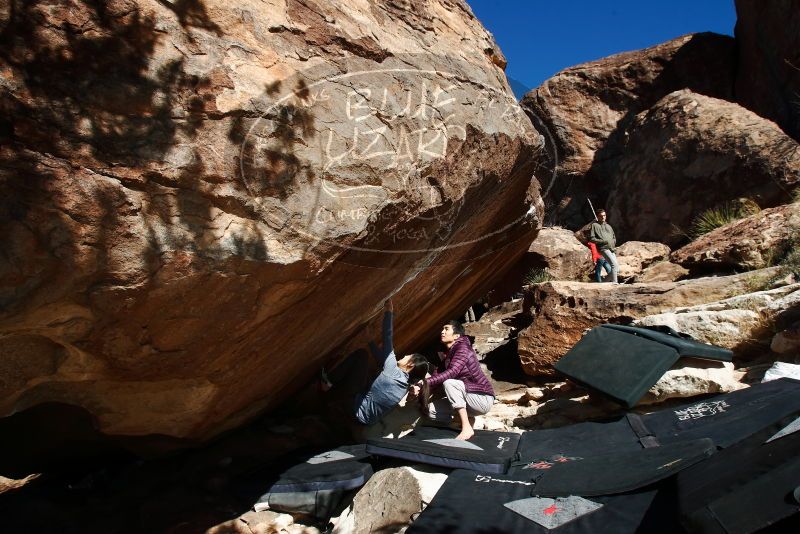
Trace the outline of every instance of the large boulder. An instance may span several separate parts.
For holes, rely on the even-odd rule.
[[[206,440],[277,406],[318,372],[324,361],[364,343],[385,299],[393,295],[397,312],[396,347],[402,352],[432,337],[443,320],[477,299],[525,252],[535,235],[542,209],[533,173],[541,140],[514,99],[501,68],[506,61],[464,1],[327,3],[309,1],[184,3],[151,0],[71,1],[56,3],[18,2],[3,12],[0,168],[0,235],[4,236],[0,280],[0,417],[42,404],[81,407],[104,435],[179,438],[169,443]]]
[[[638,404],[653,404],[676,398],[687,398],[715,393],[726,393],[747,387],[742,382],[746,372],[736,370],[732,362],[720,362],[687,358],[681,358],[673,367],[664,373],[657,383],[652,386]]]
[[[800,203],[794,203],[764,210],[742,219],[734,221],[703,235],[687,245],[673,252],[670,257],[671,261],[679,264],[691,270],[725,270],[742,269],[749,270],[761,268],[774,263],[782,257],[800,233]]]
[[[616,253],[619,265],[619,276],[626,279],[634,277],[641,274],[650,265],[669,258],[670,248],[662,243],[652,242],[632,241],[628,241],[617,247]]]
[[[789,303],[800,298],[800,284],[793,284],[777,288],[750,292],[717,301],[679,308],[639,318],[634,324],[642,326],[665,325],[691,336],[697,340],[706,343],[732,349],[735,356],[747,355],[755,350],[763,351],[759,345],[768,346],[773,334],[773,324],[782,311],[788,307]]]
[[[675,282],[664,282],[648,284],[625,284],[621,285],[568,282],[550,282],[533,286],[525,293],[525,310],[532,318],[532,323],[518,334],[518,352],[524,371],[530,375],[554,375],[552,364],[562,357],[582,336],[586,330],[603,323],[629,324],[635,319],[657,314],[676,308],[712,302],[750,292],[755,285],[764,284],[777,273],[777,269],[764,269],[759,271],[729,276],[700,278]]]
[[[580,242],[572,231],[558,227],[549,227],[541,229],[536,238],[530,246],[524,260],[529,269],[544,269],[556,280],[571,280],[580,281],[585,280],[592,265],[590,252],[587,246]]]
[[[607,186],[616,171],[614,162],[622,154],[626,129],[638,113],[649,108],[665,95],[683,88],[718,98],[731,99],[735,67],[735,42],[731,37],[710,33],[700,33],[680,37],[646,49],[618,54],[563,70],[526,95],[520,102],[538,126],[554,145],[551,155],[556,165],[554,184],[545,184],[545,199],[557,222],[575,230],[592,218],[586,199],[587,193],[593,200],[604,202]]]
[[[736,0],[737,21],[735,31],[738,53],[735,89],[736,99],[739,103],[758,114],[775,122],[789,135],[800,141],[800,107],[796,101],[800,92],[800,34],[797,30],[800,25],[800,11],[794,0]]]
[[[671,245],[681,242],[680,230],[686,233],[692,220],[705,210],[740,197],[752,198],[760,207],[772,207],[791,201],[791,191],[800,181],[800,146],[773,123],[736,104],[684,90],[667,95],[649,110],[638,115],[633,125],[609,195],[608,218],[618,235],[631,240],[659,241]]]

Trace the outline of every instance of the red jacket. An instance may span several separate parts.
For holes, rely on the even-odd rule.
[[[589,247],[591,252],[592,262],[597,262],[597,260],[603,258],[603,257],[598,251],[595,243],[591,242],[589,242],[587,246]]]
[[[489,381],[483,372],[468,337],[462,335],[451,346],[444,361],[446,370],[440,373],[436,372],[426,381],[431,389],[449,379],[461,380],[465,385],[465,390],[470,393],[477,393],[495,396],[494,391]]]

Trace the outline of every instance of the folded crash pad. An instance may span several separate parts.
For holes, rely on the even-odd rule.
[[[453,472],[427,508],[408,529],[408,533],[443,532],[525,532],[544,533],[557,528],[559,532],[580,533],[652,531],[652,525],[663,527],[674,520],[659,507],[652,506],[661,482],[712,454],[715,448],[709,439],[657,448],[609,454],[589,459],[575,459],[571,462],[557,464],[544,470],[536,469],[500,476],[460,470]]]
[[[340,447],[336,449],[296,456],[287,461],[291,466],[282,470],[266,469],[248,476],[244,485],[246,494],[256,510],[269,509],[292,513],[302,513],[326,520],[338,504],[346,491],[360,487],[373,475],[372,467],[367,461],[370,455],[366,451],[366,446],[361,444]]]
[[[627,407],[633,407],[652,386],[683,356],[729,361],[732,356],[729,350],[698,343],[680,336],[649,329],[614,325],[602,325],[594,328],[573,346],[554,366],[557,371],[586,386],[605,394],[613,400]]]
[[[770,425],[746,439],[718,453],[707,461],[682,471],[677,479],[677,491],[682,525],[690,532],[751,533],[772,526],[774,532],[800,532],[800,501],[796,493],[800,482],[800,418],[792,416]]]
[[[679,356],[730,362],[733,358],[733,352],[728,349],[699,342],[687,335],[680,333],[669,327],[662,326],[644,327],[634,327],[612,324],[605,324],[600,327],[617,330],[673,347],[678,352]]]
[[[381,438],[368,440],[366,451],[371,454],[396,458],[445,467],[469,469],[490,473],[505,473],[515,456],[520,434],[514,433],[476,430],[474,436],[468,441],[454,440],[459,431],[448,428],[420,426],[407,435],[399,439]]]

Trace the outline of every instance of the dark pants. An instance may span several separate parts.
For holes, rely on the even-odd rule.
[[[605,259],[601,257],[596,261],[595,266],[595,273],[596,281],[599,283],[603,281],[602,270],[604,269],[607,275],[611,273],[611,267]]]

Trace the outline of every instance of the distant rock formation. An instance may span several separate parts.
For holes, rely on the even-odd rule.
[[[604,203],[610,182],[616,170],[616,161],[622,154],[626,130],[637,114],[647,109],[667,94],[685,88],[716,98],[731,99],[735,68],[735,44],[732,38],[711,32],[683,36],[650,48],[618,54],[563,70],[526,95],[520,103],[532,116],[537,127],[553,136],[557,157],[556,180],[545,196],[548,213],[547,222],[577,229],[592,218],[586,199],[587,195],[596,202]]]
[[[667,95],[645,112],[639,114],[629,128],[628,135],[609,194],[608,217],[617,234],[627,240],[659,241],[672,246],[685,238],[680,234],[689,230],[692,220],[706,210],[740,197],[752,199],[761,207],[771,207],[790,202],[792,189],[800,185],[800,146],[771,122],[736,104],[687,91],[681,90]]]
[[[797,29],[800,25],[800,11],[796,2],[789,0],[781,0],[765,2],[757,0],[736,0],[737,23],[735,29],[738,53],[735,92],[737,103],[778,124],[787,134],[800,142],[800,105],[797,98],[800,93],[800,34]]]

